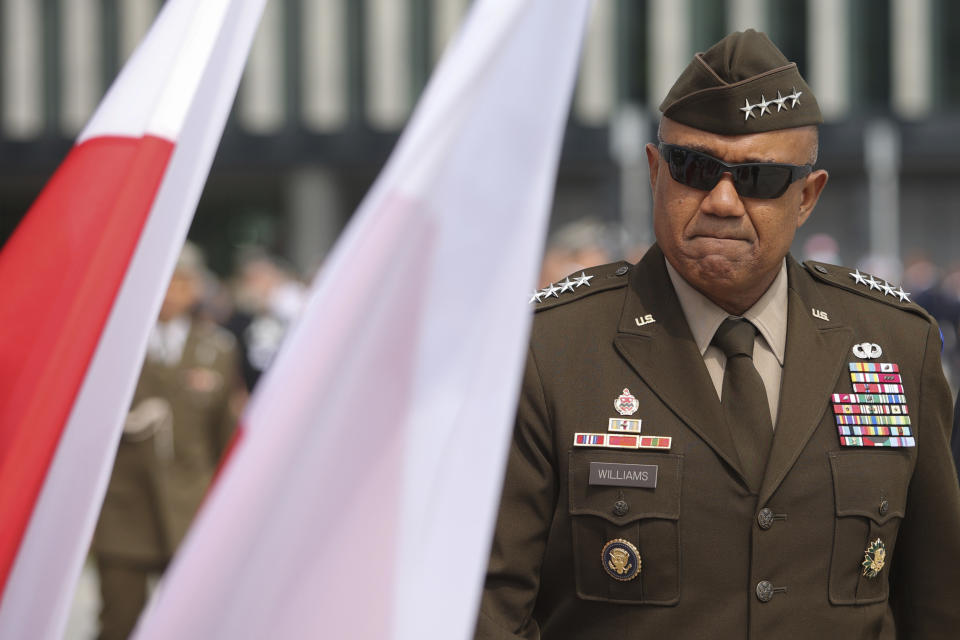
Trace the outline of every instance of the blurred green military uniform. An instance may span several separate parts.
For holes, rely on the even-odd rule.
[[[236,341],[230,333],[209,322],[180,312],[155,326],[125,425],[92,545],[97,560],[102,592],[101,639],[127,638],[146,602],[148,580],[162,572],[183,538],[203,498],[238,417],[231,406],[242,387]],[[181,286],[186,288],[180,308],[191,307],[196,298],[189,282],[178,269],[165,300],[165,310]]]

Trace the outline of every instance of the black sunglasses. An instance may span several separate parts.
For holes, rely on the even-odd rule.
[[[708,191],[714,188],[724,173],[730,173],[736,190],[740,197],[770,199],[781,197],[793,182],[810,174],[813,169],[813,165],[798,165],[771,163],[750,163],[730,164],[706,154],[681,146],[660,142],[659,150],[669,169],[672,178],[678,182],[695,189]]]

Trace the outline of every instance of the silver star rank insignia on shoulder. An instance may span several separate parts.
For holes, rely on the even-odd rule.
[[[866,286],[870,290],[881,291],[886,296],[888,295],[898,299],[901,302],[910,302],[909,293],[904,291],[901,287],[894,289],[890,283],[884,280],[875,278],[874,276],[867,274],[863,274],[857,269],[848,275],[854,280],[855,284]]]
[[[542,289],[532,292],[529,302],[530,304],[538,303],[550,297],[555,297],[559,298],[561,294],[572,292],[581,287],[590,287],[590,280],[594,278],[594,275],[587,275],[583,270],[579,276],[568,276],[562,281],[555,283],[551,283]]]

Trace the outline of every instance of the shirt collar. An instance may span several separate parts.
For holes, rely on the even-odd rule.
[[[742,316],[754,324],[765,340],[782,367],[784,360],[787,317],[787,275],[786,262],[784,258],[778,274],[772,284],[756,303],[745,312]],[[664,258],[669,276],[694,339],[701,354],[706,352],[718,327],[730,314],[708,299],[691,285]]]

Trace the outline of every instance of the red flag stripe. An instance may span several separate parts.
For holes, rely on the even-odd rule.
[[[0,281],[4,283],[5,306],[0,307],[0,511],[4,516],[4,526],[0,530],[0,594],[5,583],[63,428],[139,238],[174,147],[171,141],[150,135],[141,138],[95,137],[74,147],[0,253]]]

